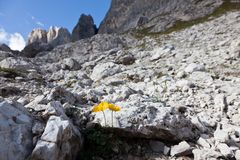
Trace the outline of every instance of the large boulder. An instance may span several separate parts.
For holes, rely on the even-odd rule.
[[[65,28],[59,27],[61,28],[55,27],[50,27],[48,32],[47,35],[47,42],[53,46],[53,47],[67,43],[71,42],[71,36],[68,30]]]
[[[97,29],[95,24],[94,23],[93,19],[91,15],[88,15],[82,14],[77,24],[74,28],[72,32],[72,42],[77,41],[81,39],[88,38],[93,36],[97,33]]]
[[[32,119],[28,112],[22,105],[16,104],[14,105],[9,103],[5,101],[4,101],[0,103],[0,135],[1,133],[0,140],[0,159],[3,160],[26,160],[29,155],[30,155],[33,148],[32,135]]]
[[[77,129],[71,122],[71,121],[63,119],[62,117],[52,116],[51,116],[48,121],[46,125],[46,127],[40,139],[37,143],[32,153],[31,158],[33,160],[75,160],[81,146],[82,141],[80,133]]]
[[[149,99],[142,97],[138,94],[131,94],[127,100],[122,101],[115,104],[121,107],[121,111],[114,113],[113,118],[111,111],[107,110],[105,112],[105,117],[100,113],[96,113],[93,122],[98,123],[105,127],[113,126],[112,130],[116,132],[119,136],[128,137],[138,137],[154,139],[158,139],[166,141],[177,142],[181,140],[190,140],[194,139],[199,136],[199,131],[189,118],[186,117],[175,108],[173,107],[167,107],[164,103],[160,102],[150,102]],[[111,97],[109,98],[104,98],[104,101],[114,101]]]
[[[219,1],[213,0],[206,1],[192,0],[112,0],[111,6],[106,16],[102,22],[99,29],[99,33],[121,33],[130,29],[138,27],[151,29],[149,30],[156,32],[162,31],[174,25],[178,21],[186,21],[191,20],[211,14],[216,8],[222,4],[222,0],[217,0]]]
[[[97,81],[109,76],[111,76],[121,71],[121,69],[120,65],[118,65],[112,62],[109,62],[105,63],[101,63],[95,66],[92,73],[90,78],[94,81]]]

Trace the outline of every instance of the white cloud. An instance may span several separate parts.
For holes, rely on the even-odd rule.
[[[21,34],[17,33],[12,34],[10,36],[9,43],[9,47],[13,50],[22,50],[25,46],[25,41]]]
[[[3,28],[0,28],[0,43],[4,43],[8,45],[12,50],[17,50],[21,51],[25,46],[26,43],[24,39],[20,33],[12,33],[14,34],[6,32]]]
[[[38,21],[37,20],[36,24],[42,27],[44,27],[44,24],[42,22]]]

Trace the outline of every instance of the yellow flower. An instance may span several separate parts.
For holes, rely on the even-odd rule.
[[[108,107],[111,111],[115,111],[116,112],[121,110],[121,107],[120,106],[116,106],[113,104],[109,104]]]
[[[92,110],[92,112],[98,112],[106,110],[108,108],[109,104],[108,102],[102,102],[98,105],[95,105]]]

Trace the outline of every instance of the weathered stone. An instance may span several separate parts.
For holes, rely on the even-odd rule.
[[[149,144],[151,148],[154,152],[163,153],[164,152],[165,144],[163,142],[157,141],[150,141]]]
[[[188,155],[192,153],[192,149],[190,145],[185,141],[180,142],[179,144],[172,147],[171,146],[171,151],[170,155],[172,156],[176,156],[176,157],[180,156],[184,156]]]
[[[226,112],[227,108],[227,104],[225,95],[223,94],[217,94],[214,98],[214,103],[215,105],[214,106],[216,110],[221,112],[222,113]]]
[[[235,156],[236,160],[240,160],[240,150],[238,150],[235,152]]]
[[[76,157],[80,149],[82,144],[82,140],[81,135],[77,129],[69,120],[65,120],[62,118],[54,116],[51,116],[48,121],[45,129],[40,139],[37,143],[34,149],[30,158],[30,159],[35,160],[72,160],[76,159]]]
[[[66,58],[68,59],[64,59],[61,63],[62,67],[62,69],[71,70],[77,70],[81,69],[81,65],[75,60],[72,58]]]
[[[111,62],[109,62],[105,63],[99,64],[95,66],[92,73],[90,77],[93,81],[97,81],[109,76],[111,76],[121,71],[121,67],[118,65]]]
[[[214,139],[217,141],[225,143],[228,142],[230,137],[229,136],[228,132],[222,129],[221,129],[218,127],[214,133]]]
[[[1,132],[0,141],[0,159],[3,160],[24,160],[29,156],[31,152],[33,147],[32,144],[32,130],[31,132],[32,124],[32,119],[30,115],[26,109],[23,106],[19,105],[12,105],[8,103],[5,101],[1,102],[0,103],[0,128]]]
[[[198,144],[205,148],[211,148],[210,144],[207,142],[207,140],[201,137],[200,137],[197,142]]]
[[[192,63],[190,64],[186,67],[184,71],[187,73],[192,73],[198,71],[205,71],[205,66],[200,64]]]
[[[217,147],[224,156],[228,158],[233,158],[234,157],[234,153],[233,152],[228,145],[224,143],[221,143],[217,145]]]
[[[207,159],[212,160],[217,159],[222,157],[222,154],[212,149],[195,149],[192,151],[194,155],[194,159],[197,160],[209,160]]]

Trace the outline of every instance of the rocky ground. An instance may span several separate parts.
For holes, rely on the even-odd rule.
[[[138,160],[151,159],[155,160],[166,159],[194,159],[198,160],[213,159],[233,159],[240,160],[240,66],[240,11],[235,11],[179,31],[168,34],[155,34],[139,38],[132,33],[126,34],[98,34],[90,38],[59,46],[51,51],[42,52],[34,58],[18,57],[9,52],[0,51],[0,145],[0,159],[21,160],[26,158],[35,160],[76,159],[121,159]],[[92,106],[102,101],[106,101],[121,106],[121,110],[113,114],[109,111],[105,111],[106,119],[106,125],[102,113],[91,113]]]

